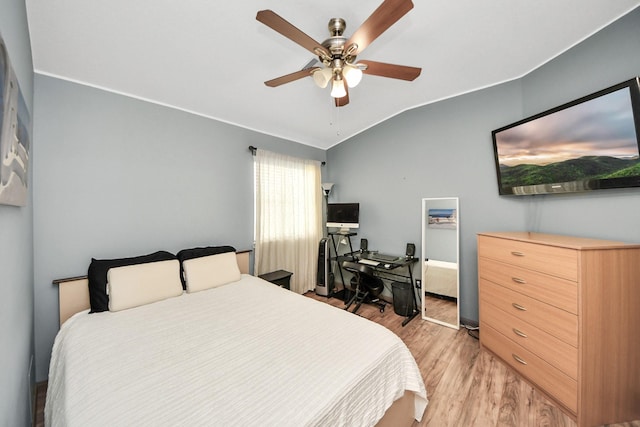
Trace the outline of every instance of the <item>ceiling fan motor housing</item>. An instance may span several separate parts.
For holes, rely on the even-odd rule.
[[[341,36],[346,28],[346,23],[344,19],[340,18],[331,18],[328,24],[329,33],[333,36]]]
[[[328,28],[331,36],[322,43],[322,46],[326,48],[331,54],[331,58],[326,58],[319,54],[319,58],[325,65],[338,70],[342,69],[345,63],[352,64],[355,60],[357,56],[345,55],[345,44],[348,39],[343,36],[344,31],[346,28],[346,23],[344,19],[340,18],[331,18],[328,24]]]

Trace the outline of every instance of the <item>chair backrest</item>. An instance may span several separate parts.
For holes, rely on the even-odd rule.
[[[383,291],[384,287],[383,281],[375,275],[375,271],[371,266],[355,262],[345,261],[342,265],[343,269],[352,273],[353,273],[356,279],[357,283],[365,289],[369,291],[372,295],[377,296]]]

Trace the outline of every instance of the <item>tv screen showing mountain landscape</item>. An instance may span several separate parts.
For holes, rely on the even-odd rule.
[[[497,159],[501,194],[507,188],[591,180],[605,180],[629,177],[640,177],[640,165],[638,143],[629,86],[615,91],[531,120],[495,131],[493,135]]]

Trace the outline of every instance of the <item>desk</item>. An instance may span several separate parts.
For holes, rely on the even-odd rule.
[[[334,252],[334,256],[330,256],[330,261],[335,261],[337,265],[337,269],[340,276],[341,282],[344,288],[344,302],[347,303],[346,292],[346,285],[342,269],[342,261],[356,261],[356,253],[353,249],[351,237],[358,235],[354,232],[348,232],[338,231],[336,232],[329,232],[328,235],[330,236]],[[349,246],[349,252],[340,254],[339,247],[340,243],[345,237]],[[338,242],[336,242],[336,235],[338,238]]]
[[[405,319],[402,324],[403,327],[416,316],[419,312],[417,305],[417,300],[415,294],[415,284],[412,271],[412,265],[420,260],[414,257],[395,256],[370,252],[364,252],[357,255],[357,262],[367,265],[373,268],[376,275],[380,278],[397,281],[398,279],[410,283],[411,287],[413,303],[413,311]],[[406,266],[406,273],[403,271]]]

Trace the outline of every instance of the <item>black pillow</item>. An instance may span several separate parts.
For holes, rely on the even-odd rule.
[[[127,258],[98,260],[93,258],[88,270],[88,281],[91,313],[101,312],[109,310],[109,298],[107,294],[107,273],[110,268],[161,261],[172,260],[176,259],[176,256],[166,251],[159,251],[151,254],[140,256]]]
[[[180,278],[182,282],[183,289],[187,290],[186,289],[186,282],[184,278],[183,262],[190,259],[197,258],[225,253],[230,252],[234,252],[237,250],[231,246],[210,246],[208,247],[199,247],[188,249],[184,249],[178,252],[176,255],[180,263]]]

